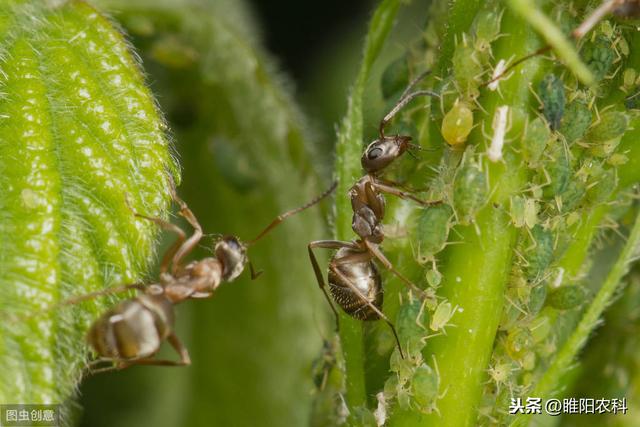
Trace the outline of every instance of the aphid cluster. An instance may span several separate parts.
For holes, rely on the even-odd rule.
[[[183,230],[175,225],[160,218],[150,217],[134,212],[135,216],[153,222],[163,229],[177,234],[177,240],[165,253],[161,262],[159,281],[154,283],[124,285],[85,295],[67,301],[63,304],[74,304],[100,296],[134,289],[140,292],[137,296],[123,301],[100,316],[92,325],[87,335],[87,341],[99,357],[90,364],[92,373],[116,369],[121,369],[134,365],[149,365],[178,366],[191,364],[187,350],[174,332],[174,306],[184,300],[210,297],[222,283],[234,281],[244,270],[245,266],[249,264],[252,280],[262,273],[256,273],[247,255],[248,248],[262,238],[285,219],[314,205],[330,194],[336,188],[336,182],[324,193],[305,205],[279,215],[254,239],[245,243],[235,236],[228,235],[220,238],[215,244],[213,251],[214,256],[184,264],[183,260],[193,251],[203,236],[203,231],[197,219],[184,201],[180,199],[171,183],[171,196],[179,208],[179,214],[187,220],[194,230],[193,234],[188,238]],[[160,360],[153,357],[166,339],[179,355],[179,360]],[[104,362],[109,366],[95,368]]]

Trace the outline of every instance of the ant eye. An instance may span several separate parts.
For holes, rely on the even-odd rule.
[[[367,155],[368,159],[373,160],[374,160],[381,156],[383,152],[383,151],[381,148],[377,147],[370,149]]]

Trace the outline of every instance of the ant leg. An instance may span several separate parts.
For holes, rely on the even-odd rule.
[[[385,268],[386,268],[403,281],[410,289],[418,294],[418,295],[423,296],[425,295],[424,291],[403,275],[398,271],[395,268],[378,247],[377,245],[370,242],[365,239],[363,241],[365,245],[372,255],[383,264]]]
[[[126,284],[97,291],[88,293],[77,297],[73,297],[63,301],[53,306],[55,307],[67,305],[74,305],[101,296],[119,293],[134,289],[139,291],[143,291],[149,286],[142,284]]]
[[[117,364],[113,366],[97,369],[90,369],[90,374],[94,374],[116,370],[122,370],[136,365],[169,366],[187,366],[191,364],[190,357],[188,351],[176,335],[173,333],[168,337],[168,341],[180,356],[180,360],[177,361],[173,360],[155,359],[151,357],[117,362]],[[105,361],[98,359],[96,364]]]
[[[380,138],[384,138],[384,129],[386,126],[393,118],[398,112],[414,99],[420,96],[429,96],[438,98],[441,96],[433,91],[427,90],[420,90],[405,95],[401,98],[389,113],[387,113],[381,121],[379,127]]]
[[[263,274],[263,270],[256,271],[251,261],[248,262],[249,265],[251,277],[251,280],[255,280],[256,279],[261,275]]]
[[[185,241],[178,248],[173,254],[172,261],[172,273],[175,275],[180,266],[180,262],[184,256],[188,255],[197,245],[203,236],[203,230],[197,219],[186,203],[178,195],[173,181],[169,176],[169,184],[171,196],[175,203],[176,203],[180,206],[179,214],[185,218],[193,228],[194,230],[193,234]]]
[[[385,314],[368,300],[350,279],[345,276],[336,266],[340,264],[345,264],[359,262],[360,254],[352,254],[344,257],[340,261],[335,260],[329,264],[329,269],[341,279],[345,283],[349,286],[349,288],[357,297],[377,314],[381,318],[386,322],[391,329],[397,344],[402,359],[405,359],[404,354],[394,325]],[[370,258],[370,256],[368,253],[364,252]],[[349,259],[346,261],[343,259]]]
[[[313,251],[314,248],[331,249],[339,249],[345,247],[350,247],[352,246],[351,242],[338,241],[332,240],[320,240],[311,242],[308,245],[308,252],[311,263],[319,286],[331,308],[335,316],[336,324],[336,331],[339,331],[339,315],[333,303],[332,299],[327,292],[323,274]]]
[[[408,199],[416,202],[426,207],[438,205],[443,203],[443,200],[427,201],[418,198],[410,193],[399,189],[376,180],[373,184],[376,189],[381,192],[394,195],[403,199]]]
[[[163,256],[160,267],[160,273],[166,273],[169,267],[171,260],[180,247],[185,243],[186,235],[184,231],[176,225],[157,217],[151,217],[138,213],[133,207],[130,202],[128,195],[125,195],[125,200],[128,207],[133,212],[134,216],[153,222],[162,229],[173,232],[177,235],[177,239],[165,253]]]

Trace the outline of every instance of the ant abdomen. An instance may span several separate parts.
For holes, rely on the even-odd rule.
[[[87,341],[99,356],[104,359],[122,360],[146,358],[156,353],[162,343],[171,333],[173,329],[174,317],[173,306],[170,300],[163,295],[156,295],[140,294],[135,298],[123,301],[107,312],[94,322],[87,335]]]
[[[381,277],[373,261],[369,259],[360,262],[338,263],[333,263],[333,261],[346,257],[362,255],[362,252],[347,248],[340,248],[331,260],[335,270],[330,269],[328,274],[329,290],[337,304],[349,315],[359,320],[377,320],[381,318],[371,305],[381,311],[383,300],[383,291]],[[363,300],[353,289],[354,286],[368,301]]]

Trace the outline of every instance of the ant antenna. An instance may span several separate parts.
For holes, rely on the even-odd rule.
[[[410,102],[417,97],[422,96],[429,96],[439,98],[441,95],[429,90],[420,90],[413,92],[409,92],[415,87],[417,83],[430,74],[430,71],[425,71],[412,80],[400,97],[397,103],[389,113],[381,120],[379,128],[380,138],[384,139],[384,129],[391,119],[403,108]]]
[[[279,215],[261,232],[252,240],[247,243],[247,246],[251,246],[254,244],[267,234],[274,228],[282,222],[287,218],[304,210],[316,204],[326,197],[330,195],[336,188],[338,183],[334,181],[329,189],[328,189],[320,195],[308,203],[300,207],[290,210]]]

